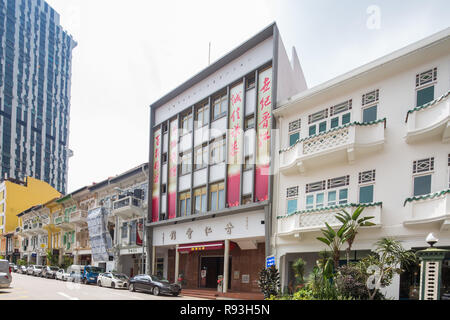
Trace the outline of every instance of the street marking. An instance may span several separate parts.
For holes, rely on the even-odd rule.
[[[130,296],[117,293],[113,292],[110,292],[110,294],[112,294],[128,298],[131,298],[140,300],[144,300],[143,298],[131,296],[130,294]]]
[[[70,300],[79,300],[79,298],[72,297],[66,294],[61,292],[58,292],[56,293]]]

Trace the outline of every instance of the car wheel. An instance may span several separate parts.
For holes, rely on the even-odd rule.
[[[173,293],[172,295],[176,297],[180,294],[178,293]]]
[[[129,287],[129,291],[134,292],[135,292],[135,288],[133,284],[130,284]]]
[[[115,284],[113,281],[111,284],[111,288],[115,289]]]
[[[158,296],[159,296],[160,292],[160,291],[159,287],[156,287],[156,285],[153,289],[153,295]]]
[[[102,285],[100,279],[97,283],[98,286],[101,287],[102,287]]]
[[[82,281],[83,284],[87,284],[87,280],[85,277]]]

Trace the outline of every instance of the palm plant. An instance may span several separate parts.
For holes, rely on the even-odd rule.
[[[327,229],[321,229],[322,233],[324,237],[317,237],[317,241],[318,240],[326,244],[331,250],[334,263],[335,271],[339,267],[339,263],[341,247],[347,240],[348,235],[347,233],[349,226],[345,223],[339,228],[337,232],[330,227],[328,223],[325,223]]]
[[[292,268],[293,269],[295,276],[295,280],[297,287],[303,285],[304,283],[304,275],[306,262],[301,258],[299,258],[293,263]]]
[[[346,250],[347,265],[350,261],[350,255],[351,249],[357,234],[360,227],[374,226],[375,224],[369,221],[375,217],[371,216],[367,217],[360,218],[360,217],[364,210],[365,207],[359,206],[351,216],[346,210],[342,209],[342,212],[336,214],[335,218],[344,224],[348,226],[345,237],[348,247]]]

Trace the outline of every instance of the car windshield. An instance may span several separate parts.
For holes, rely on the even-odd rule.
[[[124,274],[112,274],[114,278],[120,279],[123,280],[128,280],[128,277]]]
[[[95,267],[89,267],[85,269],[87,270],[85,271],[95,273],[101,273],[105,271],[101,268]]]
[[[58,271],[59,269],[56,267],[50,267],[50,270],[54,271]]]
[[[154,275],[152,277],[153,282],[154,281],[156,281],[165,283],[169,283],[169,281],[163,277]]]

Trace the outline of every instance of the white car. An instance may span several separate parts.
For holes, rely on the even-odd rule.
[[[106,272],[108,273],[103,273],[98,276],[97,283],[98,286],[102,286],[114,288],[119,288],[126,289],[128,286],[129,277],[124,274],[117,273],[111,272]]]
[[[39,265],[30,265],[27,269],[27,274],[30,275],[36,276],[40,276],[43,268],[43,266]]]
[[[0,260],[0,288],[9,288],[12,281],[11,270],[11,268],[8,260],[2,260],[4,259]]]
[[[23,274],[27,274],[27,267],[23,265],[21,266],[19,266],[18,273]]]
[[[67,273],[64,269],[59,269],[56,273],[56,279],[58,280],[67,281],[70,275],[71,274]]]

